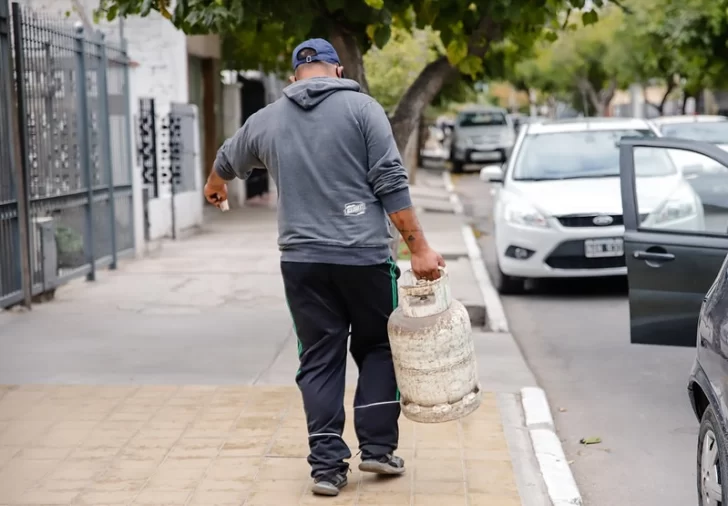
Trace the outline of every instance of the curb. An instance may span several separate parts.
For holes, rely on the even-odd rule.
[[[555,427],[547,397],[543,389],[536,387],[526,387],[521,390],[521,398],[525,419],[525,424],[530,436],[533,448],[544,483],[553,506],[582,506],[583,502],[563,449],[561,442],[555,431]],[[489,277],[480,248],[471,227],[463,224],[462,231],[473,271],[483,297],[486,308],[486,315],[490,329],[495,332],[509,333],[509,327],[501,301]],[[456,192],[449,172],[445,171],[443,175],[444,186],[450,194],[455,214],[463,215],[463,206]]]

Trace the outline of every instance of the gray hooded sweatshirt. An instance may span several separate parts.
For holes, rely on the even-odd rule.
[[[384,264],[390,257],[389,243],[391,238],[386,215],[411,207],[407,173],[403,166],[385,111],[373,98],[360,92],[359,84],[349,79],[315,78],[299,81],[285,88],[283,97],[252,115],[240,129],[218,151],[213,169],[224,179],[246,178],[254,168],[268,168],[277,186],[279,243],[282,261],[363,265]]]

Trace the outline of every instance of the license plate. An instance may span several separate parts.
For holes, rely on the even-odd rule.
[[[501,154],[498,152],[475,152],[471,154],[471,159],[474,161],[483,161],[498,160],[501,158]]]
[[[622,238],[607,238],[605,239],[597,239],[585,240],[585,257],[589,258],[616,257],[624,255],[623,240]]]

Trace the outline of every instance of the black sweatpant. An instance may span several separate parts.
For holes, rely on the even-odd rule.
[[[392,260],[383,264],[367,266],[352,266],[316,263],[281,262],[286,295],[298,338],[300,365],[296,380],[302,394],[307,419],[310,453],[308,460],[313,478],[337,471],[346,471],[351,453],[342,436],[345,421],[344,400],[348,334],[351,328],[350,350],[360,372],[354,402],[354,423],[362,458],[376,458],[395,451],[398,443],[399,392],[396,383],[387,331],[387,320],[397,304],[397,281],[400,271]]]

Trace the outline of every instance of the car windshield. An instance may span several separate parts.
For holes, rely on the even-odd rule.
[[[567,179],[619,177],[619,140],[624,137],[655,136],[651,130],[634,130],[630,129],[549,133],[529,135],[525,137],[516,159],[512,179],[523,181],[562,180]],[[664,150],[637,150],[635,164],[638,176],[643,177],[672,175],[677,173],[676,167]]]
[[[463,127],[478,126],[502,126],[507,124],[506,118],[504,114],[496,111],[490,111],[486,112],[480,111],[482,112],[476,112],[460,113],[458,120],[459,125]]]
[[[715,122],[696,122],[672,124],[666,124],[661,127],[661,131],[664,136],[685,139],[701,141],[712,143],[721,144],[728,143],[728,121],[717,121]]]

